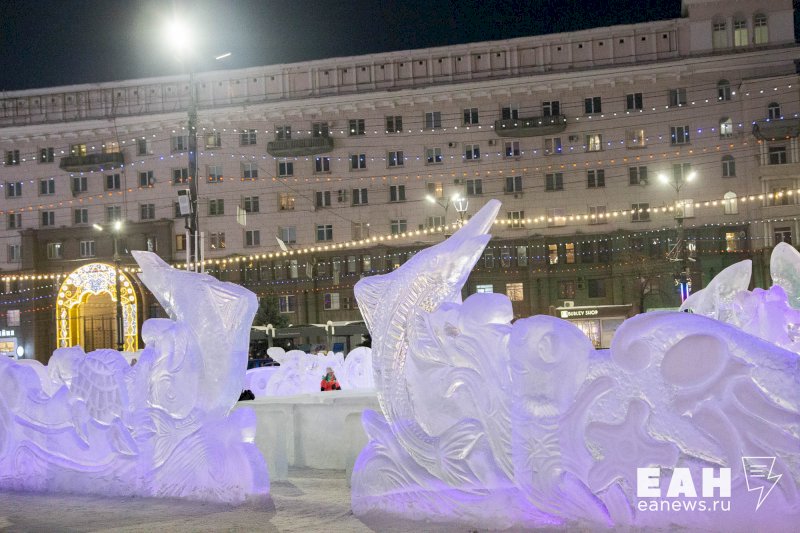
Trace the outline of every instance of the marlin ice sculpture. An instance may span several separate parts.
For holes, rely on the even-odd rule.
[[[369,411],[362,417],[370,441],[357,460],[352,479],[352,503],[355,514],[385,513],[417,520],[451,522],[493,529],[574,525],[586,527],[643,526],[677,527],[743,531],[796,524],[800,518],[800,393],[797,354],[717,320],[687,313],[654,313],[630,318],[618,329],[611,350],[596,350],[578,327],[554,317],[540,316],[514,321],[511,303],[503,294],[474,294],[461,303],[461,288],[490,238],[488,233],[501,204],[493,199],[450,239],[418,253],[393,273],[365,278],[356,285],[356,296],[373,338],[373,368],[383,415]],[[730,468],[730,492],[720,489],[714,494],[719,506],[717,511],[699,512],[688,509],[703,497],[703,468],[719,477]],[[749,478],[743,458],[776,457],[771,473],[761,481]],[[656,469],[661,499],[640,485],[639,469]],[[661,512],[652,510],[661,500],[686,502],[686,508]],[[684,482],[682,491],[668,490],[673,474]],[[769,497],[760,499],[755,491],[761,485]],[[685,476],[697,486],[694,494],[688,487]]]

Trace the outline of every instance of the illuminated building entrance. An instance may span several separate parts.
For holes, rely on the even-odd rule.
[[[59,289],[56,308],[57,332],[57,347],[65,347],[80,345],[87,351],[103,347],[108,348],[116,348],[116,290],[114,266],[103,263],[92,263],[78,268],[69,275]],[[136,351],[138,347],[137,305],[136,292],[132,282],[124,272],[120,272],[120,284],[123,330],[123,345],[125,351]]]

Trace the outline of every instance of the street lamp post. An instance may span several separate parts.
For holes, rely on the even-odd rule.
[[[113,259],[115,267],[115,282],[116,304],[116,312],[115,316],[116,326],[117,350],[121,352],[124,347],[124,340],[123,329],[124,325],[121,298],[120,275],[120,258],[118,244],[118,240],[119,234],[123,228],[123,224],[121,220],[116,220],[111,225],[111,234],[113,241]],[[98,223],[92,226],[99,231],[103,231],[104,227]]]
[[[444,221],[444,226],[447,226],[447,215],[450,204],[453,203],[455,208],[459,215],[459,219],[463,224],[463,217],[468,205],[468,201],[464,198],[457,194],[455,194],[451,197],[444,199],[444,203],[441,199],[428,194],[425,198],[430,203],[438,205],[445,210]]]
[[[681,268],[678,278],[680,290],[681,302],[685,301],[689,297],[691,278],[688,266],[688,250],[685,244],[684,227],[685,205],[681,199],[680,191],[685,184],[692,181],[696,178],[696,172],[690,172],[685,175],[682,171],[679,176],[674,173],[671,180],[666,174],[660,174],[659,179],[661,182],[669,185],[675,190],[676,196],[676,224],[677,242],[674,251],[674,259],[672,250],[670,253],[670,260],[680,260]]]

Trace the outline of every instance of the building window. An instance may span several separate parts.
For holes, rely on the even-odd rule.
[[[528,254],[527,247],[523,245],[524,246],[517,246],[516,248],[517,262],[517,266],[522,267],[526,267],[528,264]]]
[[[50,163],[54,162],[54,147],[47,147],[45,148],[40,148],[39,157],[39,163]]]
[[[251,247],[260,246],[260,230],[245,230],[245,247]]]
[[[87,156],[87,148],[86,144],[82,143],[76,144],[70,144],[70,156]]]
[[[16,198],[22,196],[22,182],[5,182],[6,196],[9,198]]]
[[[729,155],[722,156],[722,177],[735,177],[736,173],[735,165],[735,161],[734,157]]]
[[[253,196],[251,197],[245,197],[243,200],[243,208],[246,213],[257,213],[260,211],[259,206],[259,196]]]
[[[604,169],[599,169],[595,170],[587,170],[587,184],[588,188],[601,188],[605,186],[605,182]]]
[[[362,170],[367,168],[366,161],[366,154],[351,154],[350,157],[350,170]]]
[[[650,217],[649,208],[649,203],[636,203],[631,205],[631,222],[638,222],[649,221]]]
[[[435,111],[437,112],[426,112],[424,116],[424,129],[436,129],[441,128],[441,112]]]
[[[279,198],[279,210],[283,211],[288,210],[295,210],[295,196],[290,193],[279,193],[278,200]]]
[[[770,165],[787,164],[787,151],[785,146],[772,146],[768,148],[768,161]]]
[[[389,168],[396,167],[400,167],[404,166],[404,151],[390,151],[387,155],[387,163]]]
[[[106,206],[106,222],[113,222],[117,221],[122,220],[122,206],[118,205],[112,205],[110,206]]]
[[[523,283],[519,282],[513,283],[506,283],[506,294],[510,301],[524,301]]]
[[[369,232],[370,224],[367,222],[351,222],[351,236],[352,240],[357,241],[363,240],[369,238]]]
[[[505,141],[504,146],[504,154],[506,158],[518,157],[521,155],[520,142],[518,141]]]
[[[521,193],[523,189],[522,182],[522,176],[507,176],[506,178],[505,193]]]
[[[748,34],[747,21],[742,18],[736,18],[733,23],[734,35],[734,47],[743,47],[748,46],[749,42]]]
[[[391,185],[390,188],[390,202],[403,202],[406,200],[405,189],[405,185]]]
[[[248,162],[242,164],[241,168],[242,172],[242,178],[248,180],[253,180],[258,178],[258,164],[254,162]]]
[[[182,152],[188,150],[188,136],[181,135],[171,136],[171,152]],[[83,146],[84,156],[85,154],[85,145],[81,145]]]
[[[21,218],[21,213],[9,213],[7,216],[7,225],[8,229],[19,229],[22,227]]]
[[[390,222],[390,232],[392,235],[396,235],[404,233],[407,231],[407,219],[392,219]]]
[[[358,136],[365,135],[365,119],[350,119],[348,131],[350,136]]]
[[[225,232],[212,232],[210,235],[210,248],[213,250],[218,250],[225,249],[226,245],[225,240]]]
[[[543,101],[542,104],[542,112],[543,116],[548,117],[556,116],[560,115],[560,101]]]
[[[368,204],[368,192],[367,188],[357,188],[352,190],[352,205],[356,206],[357,205],[364,205]]]
[[[239,137],[240,146],[248,146],[257,144],[257,135],[255,129],[245,129],[240,132]]]
[[[598,224],[606,222],[606,205],[600,205],[598,206],[589,206],[588,211],[589,209],[590,224]]]
[[[94,240],[82,240],[79,244],[80,253],[80,257],[84,258],[96,256],[96,244]]]
[[[88,208],[76,208],[73,212],[73,220],[75,225],[81,225],[89,223],[89,217]]]
[[[470,125],[475,125],[479,124],[479,115],[478,108],[468,108],[463,110],[463,125],[467,126]]]
[[[511,211],[507,212],[507,219],[509,222],[509,228],[525,228],[525,220],[524,211],[519,210],[517,211]]]
[[[153,171],[143,171],[138,173],[138,182],[140,188],[146,188],[151,187],[155,182],[155,180]]]
[[[778,243],[784,242],[788,244],[792,244],[792,233],[790,227],[775,227],[773,231],[774,235],[774,242],[777,246]]]
[[[435,229],[435,228],[444,226],[445,222],[445,218],[442,214],[437,216],[431,216],[427,217],[426,227],[430,229]]]
[[[548,227],[566,226],[566,218],[565,216],[566,212],[564,208],[547,208],[546,213],[548,220]]]
[[[679,145],[686,144],[690,142],[690,133],[689,126],[670,126],[671,144],[674,145]]]
[[[478,284],[475,289],[475,293],[493,293],[493,285],[491,284]]]
[[[113,174],[111,175],[105,175],[105,190],[121,190],[121,174]]]
[[[563,190],[563,173],[546,173],[545,176],[545,191],[559,191]]]
[[[221,139],[221,132],[208,132],[204,135],[205,145],[206,148],[218,148],[222,146]]]
[[[327,156],[319,156],[315,158],[315,165],[314,169],[315,173],[329,173],[331,170],[330,162],[331,164],[331,158]]]
[[[762,14],[755,14],[753,23],[754,33],[754,44],[759,45],[763,44],[767,44],[769,40],[768,35],[768,31],[767,20],[766,15]]]
[[[278,177],[288,177],[293,176],[293,162],[289,161],[278,161]]]
[[[444,190],[442,182],[427,182],[426,187],[427,193],[435,198],[439,199],[444,197]]]
[[[558,299],[564,299],[571,300],[575,298],[576,292],[576,282],[573,280],[561,280],[558,284]]]
[[[725,234],[726,248],[726,252],[735,252],[740,250],[740,244],[737,232],[726,232]]]
[[[588,98],[585,98],[584,104],[585,110],[585,114],[594,114],[602,112],[601,97],[592,97]]]
[[[402,116],[385,116],[386,129],[386,133],[392,134],[397,133],[401,133],[403,128],[402,120]]]
[[[50,227],[55,226],[55,211],[41,211],[41,227]]]
[[[224,199],[210,199],[208,205],[208,212],[209,216],[219,216],[224,215]]]
[[[680,88],[676,89],[670,89],[669,92],[668,104],[670,107],[681,106],[686,105],[687,101],[687,94],[685,88]]]
[[[495,262],[494,250],[484,250],[484,266],[486,269],[490,269],[494,268]],[[490,290],[486,292],[493,292]]]
[[[55,178],[47,178],[39,180],[39,195],[51,195],[55,194]]]
[[[465,160],[469,161],[480,160],[480,149],[479,145],[475,144],[465,144],[464,147],[464,156]]]
[[[340,309],[340,297],[339,293],[324,293],[323,298],[323,306],[324,310],[336,310]]]
[[[738,214],[738,205],[737,196],[735,192],[729,191],[724,194],[723,199],[724,214],[729,215],[733,215]]]
[[[21,248],[20,244],[9,244],[7,247],[7,262],[17,262],[21,261]]]
[[[297,240],[296,235],[296,226],[288,226],[286,227],[279,227],[279,235],[282,241],[286,244],[295,244]]]
[[[441,164],[443,160],[442,157],[442,153],[441,148],[426,148],[426,164]]]
[[[673,181],[676,183],[681,183],[688,180],[691,173],[692,169],[691,163],[679,163],[672,165],[672,171]]]
[[[330,130],[328,122],[316,122],[312,124],[312,138],[326,138],[330,136]]]
[[[296,310],[296,295],[281,295],[278,297],[279,303],[279,313],[294,313]]]
[[[466,192],[467,196],[477,196],[483,194],[482,185],[482,179],[478,178],[479,179],[466,179]],[[521,186],[521,176],[519,176],[520,180],[520,188]]]
[[[554,155],[562,153],[562,142],[560,137],[554,137],[550,138],[544,138],[544,155]]]
[[[635,166],[633,167],[629,167],[629,185],[647,185],[648,181],[647,166]]]
[[[719,125],[719,130],[720,138],[729,138],[733,136],[733,124],[731,118],[725,117],[720,120]]]
[[[641,111],[643,108],[643,94],[641,93],[626,94],[626,111]]]
[[[606,297],[606,280],[602,279],[588,279],[588,298],[602,298]]]
[[[501,108],[501,120],[519,119],[519,109],[517,105],[509,105]]]
[[[175,250],[178,251],[185,251],[186,249],[186,235],[184,234],[177,234],[179,235],[175,235]]]
[[[714,49],[723,49],[728,47],[728,37],[727,33],[726,24],[724,21],[715,21],[712,26],[712,43]]]
[[[140,220],[155,220],[155,204],[149,203],[151,204],[140,204]]]
[[[315,203],[316,207],[329,207],[331,204],[331,191],[317,191],[315,195],[316,197],[316,201]]]
[[[189,177],[188,168],[184,167],[185,168],[178,168],[172,169],[172,181],[173,185],[187,184]]]
[[[63,259],[63,244],[60,242],[51,242],[47,244],[47,259]]]
[[[626,147],[630,149],[635,148],[645,148],[647,144],[646,141],[645,130],[640,128],[638,129],[634,129],[626,130]]]
[[[553,265],[558,264],[559,260],[558,245],[556,244],[548,244],[548,264]]]
[[[291,140],[291,126],[287,125],[275,125],[275,140]]]
[[[780,104],[775,102],[770,102],[767,107],[768,113],[768,120],[776,120],[781,118],[781,108]]]
[[[727,101],[731,100],[732,96],[732,91],[730,83],[728,80],[719,80],[717,87],[718,97],[718,101]]]
[[[75,194],[88,191],[88,180],[86,176],[73,176],[72,179],[72,193]]]
[[[589,134],[585,136],[585,148],[587,152],[594,152],[603,150],[602,141],[602,134]]]
[[[575,253],[575,243],[569,242],[564,244],[565,258],[565,263],[570,264],[574,264],[576,256]]]
[[[772,189],[772,206],[781,206],[790,205],[790,198],[787,194],[787,187],[778,187]]]
[[[5,160],[7,166],[14,166],[20,164],[20,156],[19,150],[10,150],[5,153],[6,155]]]
[[[316,227],[316,239],[318,242],[333,241],[333,228],[332,224],[318,224]]]

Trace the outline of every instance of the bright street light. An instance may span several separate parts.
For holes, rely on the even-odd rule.
[[[164,28],[164,38],[168,48],[174,52],[178,57],[182,59],[186,57],[192,48],[194,41],[190,26],[183,20],[176,18],[172,18],[165,23]]]

